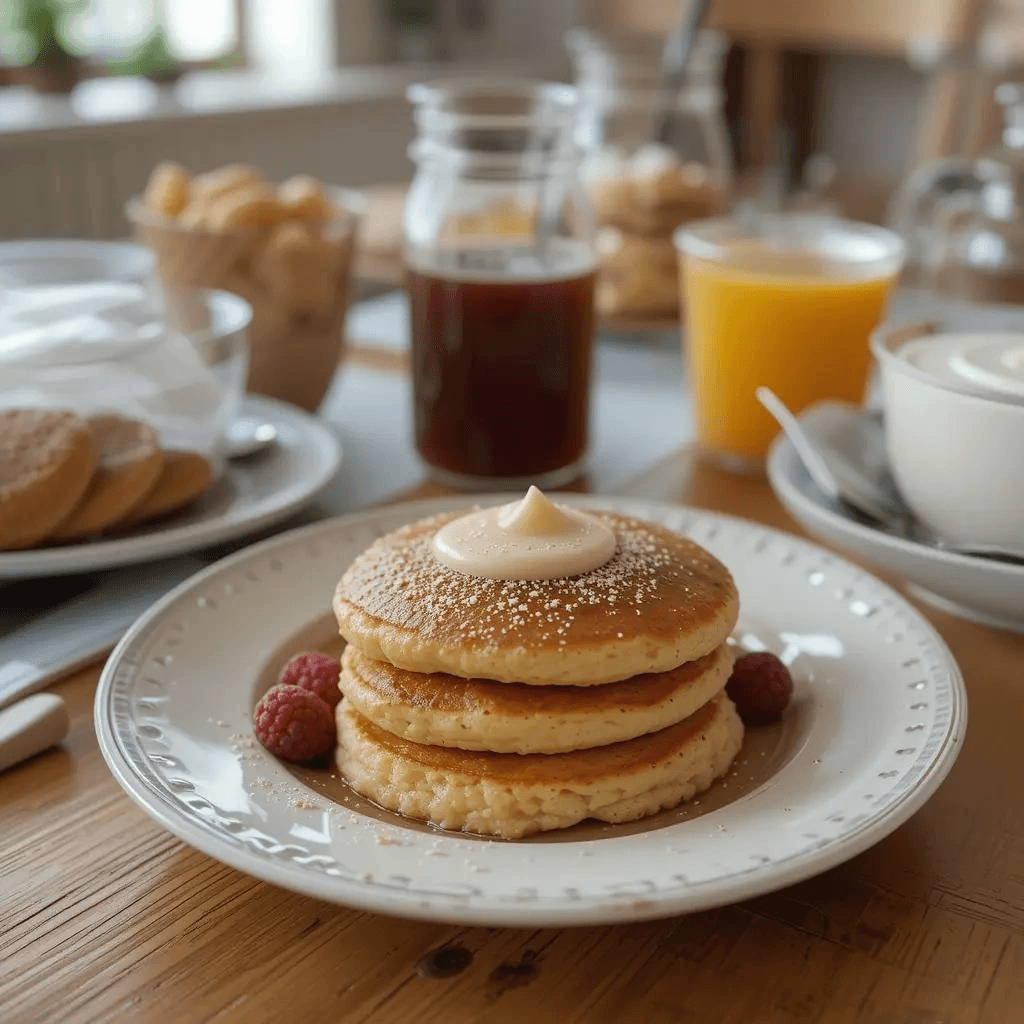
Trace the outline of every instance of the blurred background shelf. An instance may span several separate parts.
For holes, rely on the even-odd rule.
[[[108,239],[126,234],[122,203],[140,189],[151,166],[166,157],[200,169],[240,159],[260,165],[270,177],[284,177],[298,169],[343,186],[364,186],[407,180],[412,171],[405,152],[412,128],[404,92],[410,82],[443,75],[480,73],[565,79],[571,74],[563,36],[573,24],[658,41],[679,16],[678,0],[432,0],[421,8],[433,12],[422,24],[409,22],[406,5],[351,0],[211,0],[198,20],[183,0],[85,0],[84,65],[89,75],[67,94],[42,94],[25,84],[0,86],[0,149],[5,187],[19,195],[19,203],[0,206],[0,238],[70,234]],[[1024,48],[1024,4],[1016,0],[804,0],[775,4],[752,0],[714,0],[709,21],[729,41],[723,69],[726,110],[741,195],[768,196],[800,186],[809,157],[824,157],[834,169],[824,195],[851,217],[881,221],[894,186],[917,164],[943,154],[982,152],[999,131],[991,94],[995,81],[1018,77]],[[150,25],[165,24],[178,71],[163,83],[125,74],[131,31],[147,33]],[[13,60],[11,13],[28,0],[9,0],[0,12],[0,82],[24,80]]]

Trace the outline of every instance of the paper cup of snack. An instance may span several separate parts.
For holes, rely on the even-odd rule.
[[[177,164],[162,163],[153,172],[143,196],[130,201],[126,210],[138,239],[153,249],[170,311],[183,326],[188,325],[189,291],[198,288],[222,289],[243,297],[254,309],[249,333],[250,353],[247,390],[282,399],[313,412],[326,393],[342,353],[353,250],[361,200],[356,194],[326,186],[310,176],[298,175],[278,185],[268,183],[257,168],[237,163],[194,176]]]
[[[674,317],[679,309],[679,291],[677,277],[677,255],[672,240],[630,234],[612,226],[598,230],[596,241],[599,275],[595,301],[598,313],[605,318],[635,317],[639,318]]]

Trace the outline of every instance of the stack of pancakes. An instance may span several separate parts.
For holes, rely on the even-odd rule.
[[[434,557],[431,542],[436,531],[456,515],[423,520],[382,537],[356,559],[338,584],[333,606],[346,646],[340,686],[345,696],[338,708],[338,766],[352,788],[386,808],[446,828],[511,838],[571,825],[587,817],[622,823],[666,809],[701,792],[728,769],[742,742],[743,726],[724,690],[734,658],[726,641],[738,614],[738,595],[728,570],[698,544],[658,526],[610,513],[596,513],[616,533],[617,553],[605,566],[574,577],[541,581],[501,581],[469,576],[447,568]]]
[[[104,531],[137,525],[178,509],[204,492],[213,480],[210,463],[198,453],[164,450],[154,429],[142,421],[113,414],[100,414],[85,418],[64,409],[14,409],[0,412],[0,550],[15,550],[36,545],[79,541]]]

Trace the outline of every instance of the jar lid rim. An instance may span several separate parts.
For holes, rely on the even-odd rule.
[[[443,79],[410,85],[405,93],[414,108],[414,119],[418,125],[448,125],[475,129],[524,127],[538,124],[569,124],[574,119],[579,106],[579,93],[575,87],[567,84],[523,79],[483,79],[470,77]],[[522,102],[524,109],[482,111],[460,108],[459,104],[487,100]]]

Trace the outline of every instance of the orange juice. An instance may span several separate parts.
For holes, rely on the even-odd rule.
[[[892,261],[867,268],[848,267],[810,251],[773,251],[747,242],[720,258],[704,259],[685,252],[681,254],[681,278],[686,316],[685,344],[690,370],[697,442],[704,451],[754,465],[760,464],[779,428],[754,397],[756,387],[769,386],[795,413],[821,398],[837,398],[859,403],[863,396],[870,368],[869,335],[882,317],[886,299],[896,276]]]

